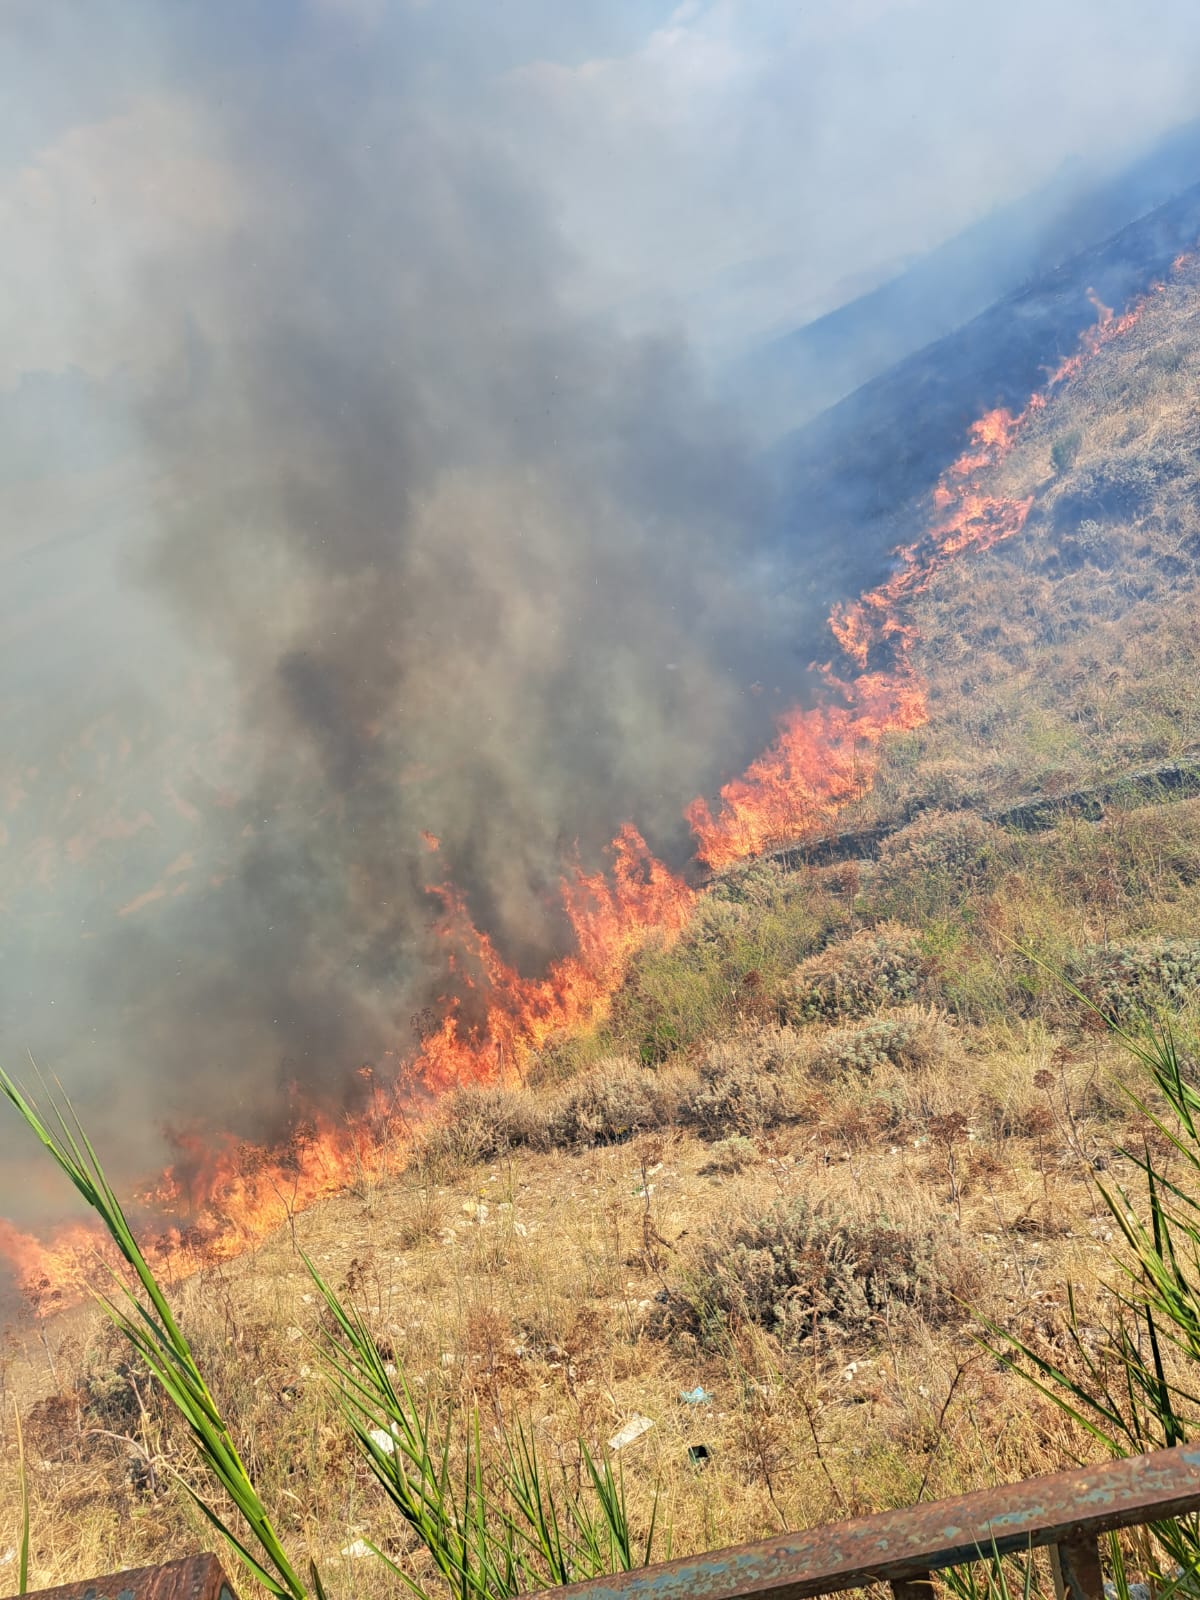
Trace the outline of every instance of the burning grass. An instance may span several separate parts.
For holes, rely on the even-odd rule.
[[[928,536],[904,551],[894,579],[837,624],[858,676],[825,708],[787,720],[776,748],[696,823],[710,861],[728,860],[784,833],[858,821],[897,825],[877,862],[786,873],[762,861],[733,870],[699,898],[659,870],[632,833],[619,840],[615,883],[577,876],[568,886],[581,954],[538,983],[509,972],[446,896],[446,931],[492,1000],[482,1035],[449,1016],[426,1037],[427,1084],[460,1086],[415,1149],[388,1096],[373,1097],[369,1140],[323,1129],[287,1156],[242,1160],[226,1209],[259,1207],[242,1255],[166,1291],[291,1556],[313,1557],[341,1590],[382,1595],[393,1583],[365,1540],[424,1578],[423,1556],[345,1436],[307,1343],[330,1313],[299,1257],[304,1251],[425,1404],[474,1406],[488,1472],[519,1415],[545,1460],[577,1476],[635,1412],[655,1426],[623,1454],[631,1529],[645,1537],[656,1495],[682,1552],[1057,1466],[1088,1445],[1076,1424],[981,1351],[961,1303],[1064,1373],[1113,1340],[1113,1216],[1101,1187],[1142,1181],[1125,1149],[1144,1127],[1120,1091],[1131,1069],[1086,1007],[1019,950],[1034,949],[1117,1015],[1164,994],[1189,1024],[1192,942],[1200,910],[1200,802],[1121,811],[1022,837],[963,813],[964,807],[1072,784],[1199,744],[1194,373],[1200,335],[1186,270],[1127,327],[1104,321],[1093,354],[1042,405],[985,419],[943,488]],[[206,1542],[206,1528],[175,1476],[199,1472],[195,1443],[174,1431],[148,1374],[81,1310],[16,1334],[0,1357],[5,1442],[0,1527],[21,1526],[12,1396],[25,1417],[34,1581],[49,1583]]]
[[[919,536],[900,548],[892,578],[830,618],[843,666],[826,668],[823,702],[784,715],[774,744],[722,793],[716,809],[700,798],[689,809],[701,861],[724,868],[785,839],[809,838],[843,815],[900,821],[931,806],[957,806],[1004,790],[1004,770],[986,759],[989,737],[1049,790],[1059,789],[1093,744],[1088,717],[1063,715],[1070,698],[1046,693],[1061,686],[1042,660],[1043,623],[1059,624],[1045,585],[1025,613],[1040,619],[1028,639],[1038,691],[1021,704],[1018,737],[1009,737],[1014,706],[968,730],[953,756],[938,746],[949,724],[942,701],[977,701],[974,678],[955,683],[945,672],[967,649],[960,629],[937,651],[938,624],[927,612],[934,594],[942,611],[953,585],[984,579],[1008,549],[1046,549],[1021,536],[1052,529],[1053,584],[1086,567],[1080,590],[1095,612],[1098,588],[1091,567],[1129,522],[1142,540],[1163,532],[1170,551],[1142,542],[1143,573],[1194,576],[1193,537],[1183,526],[1193,498],[1189,445],[1175,435],[1188,422],[1185,360],[1177,349],[1160,359],[1164,318],[1192,329],[1191,261],[1180,258],[1172,282],[1118,316],[1097,303],[1098,324],[1020,412],[992,411],[973,424],[968,445],[937,484]],[[580,1058],[569,1040],[625,1001],[631,955],[650,942],[663,959],[636,967],[644,986],[661,985],[658,1006],[633,1005],[647,1025],[631,1052],[651,1067],[755,1007],[745,990],[772,988],[777,966],[803,944],[822,945],[821,911],[775,902],[775,918],[746,901],[741,944],[728,936],[734,913],[712,931],[732,981],[720,988],[696,966],[694,948],[672,969],[669,950],[692,920],[695,892],[653,857],[634,827],[625,826],[613,841],[610,873],[567,872],[560,889],[576,948],[541,977],[524,977],[505,962],[450,884],[435,891],[443,910],[437,930],[462,993],[422,1023],[420,1047],[396,1083],[369,1082],[349,1121],[301,1120],[284,1150],[195,1138],[145,1199],[168,1217],[160,1258],[179,1255],[186,1241],[170,1219],[183,1212],[192,1242],[210,1255],[242,1250],[280,1220],[351,1183],[374,1182],[409,1131],[402,1107],[466,1083],[518,1082],[558,1044],[572,1065]],[[1186,671],[1172,670],[1137,713],[1144,755],[1160,744],[1177,750],[1193,734],[1195,653],[1184,651]],[[1111,439],[1109,417],[1081,416],[1077,386],[1104,381],[1116,370],[1151,421]],[[74,1269],[65,1254],[8,1230],[4,1242],[27,1284],[45,1281],[54,1294]],[[937,886],[913,849],[942,849],[943,902],[965,866],[962,850],[983,847],[963,836],[949,855],[946,840],[906,841],[928,901]],[[975,617],[975,646],[1013,624],[1012,586],[1005,577],[986,625]],[[903,894],[904,861],[894,858],[896,900],[928,917],[942,914],[935,904],[914,905]],[[1092,721],[1129,721],[1108,705]],[[971,823],[946,819],[942,829],[970,834]],[[1074,680],[1091,687],[1096,675],[1088,663]],[[1130,598],[1116,576],[1111,597]],[[1012,667],[1011,640],[998,656]],[[1044,478],[1047,451],[1056,476]],[[987,683],[1001,695],[999,671]]]
[[[436,1182],[425,1169],[308,1212],[258,1251],[171,1291],[172,1311],[296,1567],[314,1558],[330,1592],[384,1593],[392,1581],[379,1557],[355,1553],[373,1543],[423,1585],[435,1579],[427,1546],[390,1513],[386,1493],[347,1438],[313,1349],[331,1313],[300,1252],[359,1319],[382,1364],[404,1374],[417,1412],[458,1410],[450,1467],[461,1471],[475,1413],[488,1481],[495,1487],[519,1420],[549,1471],[588,1480],[580,1440],[597,1462],[629,1416],[647,1415],[654,1428],[620,1455],[631,1535],[645,1539],[655,1504],[681,1552],[1046,1468],[1087,1447],[1055,1410],[983,1357],[971,1331],[978,1314],[1042,1352],[1065,1348],[1073,1321],[1103,1326],[1109,1234],[1095,1173],[1137,1176],[1120,1150],[1131,1114],[1108,1084],[1125,1059],[1100,1035],[1076,1051],[1040,1025],[1011,1030],[1005,1040],[962,1029],[951,1053],[829,1080],[807,1052],[833,1036],[818,1022],[782,1042],[774,1024],[731,1039],[723,1052],[756,1051],[813,1092],[772,1129],[708,1143],[676,1127],[560,1151],[518,1146]],[[203,1455],[175,1425],[143,1363],[82,1312],[10,1358],[5,1381],[20,1397],[29,1445],[35,1579],[151,1558],[166,1545],[205,1543],[204,1527],[174,1473],[200,1484]],[[15,1482],[5,1477],[0,1516],[16,1513]],[[1072,1314],[1058,1287],[1067,1275],[1079,1286]],[[699,1468],[687,1453],[699,1441],[709,1453]]]

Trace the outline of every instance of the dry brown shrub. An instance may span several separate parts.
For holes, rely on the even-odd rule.
[[[454,1172],[498,1156],[514,1148],[548,1149],[551,1141],[546,1114],[537,1098],[522,1090],[468,1085],[456,1091],[446,1102],[439,1121],[426,1131],[417,1149],[415,1164],[420,1170]]]
[[[758,1161],[758,1150],[752,1139],[742,1134],[733,1134],[717,1141],[711,1146],[708,1161],[700,1168],[701,1172],[732,1175],[743,1171]]]
[[[932,1227],[906,1224],[881,1215],[839,1216],[802,1198],[776,1201],[767,1211],[745,1213],[716,1226],[699,1249],[694,1289],[687,1299],[699,1334],[718,1339],[740,1322],[750,1322],[772,1333],[785,1348],[794,1348],[815,1335],[870,1336],[898,1305],[912,1308],[929,1327],[959,1319],[979,1280],[976,1260]]]
[[[394,1226],[394,1241],[400,1250],[411,1249],[436,1237],[446,1225],[446,1205],[443,1195],[434,1187],[423,1185],[412,1190],[402,1211]]]
[[[688,1082],[686,1074],[659,1072],[640,1066],[629,1057],[613,1056],[599,1063],[595,1069],[572,1082],[546,1108],[546,1123],[551,1143],[556,1147],[604,1145],[622,1142],[641,1132],[673,1125],[678,1120]]]

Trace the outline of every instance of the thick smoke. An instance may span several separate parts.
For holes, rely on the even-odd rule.
[[[0,354],[0,473],[7,493],[0,595],[0,1024],[8,1064],[29,1052],[62,1075],[124,1176],[156,1160],[151,1129],[186,1122],[258,1135],[280,1132],[296,1103],[343,1104],[364,1061],[391,1061],[414,1043],[413,1017],[446,990],[446,963],[432,936],[432,886],[452,880],[508,959],[530,972],[565,945],[557,878],[576,854],[591,869],[626,818],[675,866],[690,852],[681,807],[740,769],[803,689],[834,590],[879,577],[881,550],[817,552],[802,572],[769,475],[696,366],[694,333],[710,355],[840,300],[1051,172],[1079,127],[1113,126],[1112,91],[1134,48],[1112,24],[1137,7],[1056,0],[1050,49],[1034,1],[967,23],[949,0],[859,0],[845,7],[607,4],[304,0],[96,0],[85,7],[8,0],[0,15],[11,82],[0,100],[0,290],[9,313]],[[1178,116],[1195,26],[1186,0],[1162,0],[1155,70],[1129,102],[1129,138],[1147,138]],[[1052,87],[1078,22],[1088,64],[1059,106]],[[24,1177],[4,1183],[0,1213],[40,1209]],[[975,80],[993,58],[1008,62],[981,119]],[[1025,113],[1032,51],[1043,119]],[[21,1141],[0,1123],[7,1177]],[[677,297],[694,326],[673,332]]]
[[[113,535],[122,592],[97,602],[147,607],[165,635],[151,653],[79,660],[67,674],[114,748],[104,774],[69,702],[46,728],[27,716],[25,766],[52,810],[75,763],[88,770],[101,823],[72,848],[52,822],[46,917],[83,903],[86,944],[48,926],[56,982],[16,958],[29,987],[7,991],[8,1021],[100,1108],[206,1121],[256,1135],[281,1129],[295,1084],[304,1103],[338,1104],[359,1065],[412,1047],[411,1016],[445,992],[446,956],[431,943],[432,885],[451,879],[507,957],[530,971],[565,946],[556,883],[576,854],[591,869],[625,817],[678,866],[689,853],[681,806],[737,769],[770,735],[773,715],[797,693],[822,610],[774,599],[775,574],[755,558],[771,508],[765,485],[730,421],[707,399],[678,337],[624,338],[566,305],[570,262],[537,195],[474,131],[422,115],[381,81],[343,100],[303,57],[194,112],[212,169],[232,175],[231,224],[204,241],[202,300],[190,308],[173,273],[153,263],[136,287],[148,324],[174,331],[148,382],[121,396],[127,462],[141,502],[136,524]],[[145,1130],[130,1138],[130,1161],[146,1159]]]

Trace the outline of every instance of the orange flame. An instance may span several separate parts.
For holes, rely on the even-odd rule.
[[[579,866],[561,884],[563,904],[574,933],[575,952],[554,963],[543,978],[525,979],[502,961],[487,935],[474,926],[458,893],[447,886],[434,891],[443,901],[444,915],[439,931],[451,953],[452,970],[471,972],[472,999],[482,1001],[484,1020],[472,1023],[463,1018],[461,1003],[451,1000],[440,1027],[425,1042],[415,1065],[423,1081],[436,1091],[460,1082],[519,1076],[528,1058],[555,1033],[587,1025],[597,1017],[618,984],[632,953],[652,931],[670,939],[687,924],[695,893],[652,855],[638,831],[627,823],[612,842],[612,874],[585,874]]]
[[[774,744],[741,777],[721,789],[721,809],[715,818],[703,798],[693,802],[686,812],[697,838],[699,858],[717,870],[773,845],[798,841],[824,830],[844,806],[867,792],[875,776],[878,743],[885,733],[911,730],[927,719],[925,693],[907,662],[916,634],[902,616],[903,603],[925,590],[943,565],[969,551],[982,552],[1022,531],[1033,504],[1032,497],[1019,500],[986,493],[978,479],[1005,460],[1032,416],[1046,408],[1045,394],[1034,393],[1018,414],[997,407],[972,424],[968,448],[942,473],[931,495],[937,518],[920,540],[897,551],[894,575],[851,605],[836,605],[829,620],[832,634],[860,675],[849,684],[840,683],[825,669],[826,679],[842,704],[786,713]],[[1081,336],[1079,353],[1063,361],[1049,379],[1048,388],[1069,380],[1107,344],[1131,330],[1160,285],[1155,285],[1119,318],[1088,289],[1099,320]],[[868,672],[871,656],[887,646],[888,670]]]
[[[626,824],[613,840],[611,873],[586,874],[578,865],[561,880],[562,902],[574,934],[574,950],[536,978],[524,977],[502,959],[486,933],[475,927],[461,894],[450,885],[431,891],[442,905],[437,928],[456,989],[403,1075],[385,1089],[369,1067],[360,1069],[366,1105],[341,1124],[317,1115],[298,1119],[287,1144],[275,1147],[189,1134],[173,1135],[179,1159],[136,1203],[165,1226],[146,1253],[181,1273],[209,1259],[240,1253],[313,1201],[341,1191],[365,1172],[384,1171],[406,1143],[417,1104],[463,1082],[520,1080],[531,1056],[555,1034],[588,1025],[599,1017],[622,979],[632,953],[652,935],[671,940],[686,926],[695,893],[653,856],[635,827]],[[723,786],[715,815],[702,797],[686,808],[702,862],[722,868],[781,843],[812,838],[872,786],[884,735],[917,727],[927,719],[926,693],[909,660],[917,636],[902,611],[946,563],[970,551],[984,551],[1022,531],[1033,503],[987,493],[980,479],[1005,459],[1031,417],[1046,406],[1045,394],[1034,394],[1019,413],[993,409],[971,426],[969,445],[941,476],[933,492],[934,519],[922,538],[896,552],[894,573],[883,583],[830,615],[831,632],[857,675],[845,683],[824,667],[828,703],[785,713],[773,743],[739,778]],[[98,1235],[88,1227],[63,1228],[48,1245],[0,1220],[0,1254],[11,1262],[32,1303],[47,1311],[76,1296],[96,1255]],[[1132,328],[1154,289],[1118,318],[1093,295],[1099,319],[1049,378],[1048,388],[1069,380],[1103,347]],[[437,835],[421,833],[428,850],[439,850]]]

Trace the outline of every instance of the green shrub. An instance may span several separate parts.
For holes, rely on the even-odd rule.
[[[879,853],[876,889],[885,906],[900,909],[910,918],[923,920],[955,909],[988,882],[996,852],[998,829],[971,811],[928,811],[884,841]]]
[[[1054,471],[1060,475],[1068,472],[1077,459],[1082,443],[1082,432],[1078,429],[1074,429],[1056,439],[1051,448],[1051,461]]]
[[[785,871],[776,863],[763,858],[756,858],[727,872],[713,884],[707,903],[723,903],[759,909],[779,905],[790,887]]]
[[[863,1016],[887,1006],[908,1003],[920,997],[930,968],[915,930],[896,924],[885,924],[878,928],[864,930],[800,962],[783,994],[780,1008],[785,1020],[795,1022]]]
[[[700,1252],[693,1311],[701,1330],[711,1337],[739,1321],[749,1321],[774,1334],[786,1348],[793,1348],[820,1332],[867,1335],[897,1303],[918,1308],[926,1322],[941,1323],[961,1315],[959,1299],[968,1289],[971,1273],[932,1230],[914,1231],[880,1216],[866,1219],[839,1218],[800,1199],[778,1201],[764,1214],[734,1219],[706,1240]]]
[[[758,862],[717,882],[698,904],[687,930],[668,948],[650,946],[635,959],[602,1030],[610,1052],[634,1055],[647,1067],[659,1064],[745,1022],[773,1018],[781,990],[800,959],[819,948],[835,927],[845,924],[848,908],[807,874],[786,874],[769,862]]]

